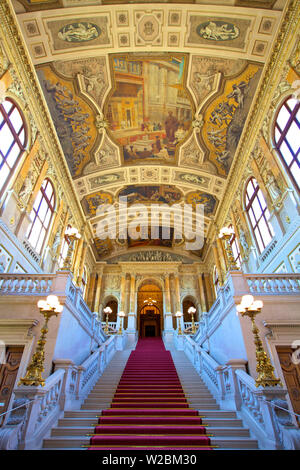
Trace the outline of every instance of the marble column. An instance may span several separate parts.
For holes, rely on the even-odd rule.
[[[213,293],[213,282],[211,274],[207,273],[205,273],[204,276],[204,282],[207,299],[207,310],[208,312],[214,302],[214,299],[215,297]]]
[[[76,281],[77,285],[80,286],[84,270],[85,259],[87,250],[87,244],[84,240],[81,252],[80,261],[78,271],[78,275]]]
[[[198,281],[200,300],[200,304],[202,312],[202,314],[206,312],[207,312],[207,308],[206,297],[204,288],[203,281],[202,273],[198,273]]]
[[[169,273],[165,273],[164,278],[164,302],[165,306],[164,317],[164,332],[172,331],[173,329],[173,323],[171,307],[170,283]]]
[[[135,274],[131,274],[130,279],[130,289],[129,308],[128,317],[127,332],[128,332],[132,333],[136,331],[137,325],[137,315],[135,302],[136,294],[135,289],[136,291],[136,276]]]
[[[215,242],[212,246],[214,261],[216,268],[217,273],[219,282],[219,285],[222,286],[223,284],[223,273],[221,267],[219,255],[219,253]]]
[[[224,247],[223,241],[219,238],[217,238],[216,241],[217,252],[219,260],[220,265],[221,277],[221,281],[223,285],[226,276],[227,268],[227,258]]]
[[[97,275],[98,275],[96,287],[95,297],[94,306],[94,310],[98,315],[99,318],[99,312],[100,298],[102,282],[102,272],[98,272]]]
[[[91,273],[90,276],[88,289],[87,298],[87,304],[91,311],[93,311],[94,290],[95,289],[96,275],[95,273]]]
[[[76,250],[73,257],[72,266],[72,270],[74,274],[74,275],[75,283],[78,277],[78,273],[81,260],[81,255],[84,241],[82,237],[81,237],[77,243]]]
[[[123,311],[125,312],[126,291],[126,274],[124,273],[122,273],[121,278],[120,297],[120,302],[119,311]],[[117,317],[117,330],[119,327],[120,322],[120,318],[118,315]]]
[[[180,283],[179,276],[177,273],[174,275],[175,285],[175,298],[176,312],[173,313],[176,313],[177,311],[181,311],[183,314],[182,310],[180,295]],[[184,329],[184,320],[183,315],[180,317],[180,321],[182,330]]]

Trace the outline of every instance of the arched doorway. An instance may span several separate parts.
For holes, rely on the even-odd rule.
[[[163,298],[161,289],[155,282],[147,281],[141,285],[138,291],[138,297],[137,301],[138,309],[138,329],[140,337],[155,337],[160,336],[163,328]]]
[[[117,322],[118,304],[117,300],[116,300],[113,298],[112,298],[105,302],[105,307],[109,307],[112,309],[112,313],[109,316],[108,322]],[[105,318],[103,318],[103,321],[105,321]]]
[[[183,301],[182,305],[183,313],[183,317],[184,323],[188,323],[192,321],[192,317],[190,313],[188,313],[189,308],[192,307],[196,308],[196,312],[194,315],[194,321],[198,321],[197,314],[197,310],[196,305],[192,298],[188,297],[186,297]]]

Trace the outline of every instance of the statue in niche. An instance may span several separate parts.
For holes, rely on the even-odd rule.
[[[27,202],[28,199],[30,194],[31,194],[34,183],[34,179],[33,176],[32,171],[29,171],[24,181],[20,191],[19,193],[19,197],[25,202]]]
[[[273,201],[276,201],[282,194],[282,193],[275,178],[275,177],[271,171],[270,170],[267,174],[266,179],[266,186]]]
[[[59,228],[54,238],[54,240],[52,246],[52,250],[54,255],[56,254],[58,246],[59,246],[61,239],[60,229]]]
[[[242,247],[244,251],[244,253],[247,253],[249,249],[249,246],[246,240],[245,232],[244,232],[242,228],[241,227],[239,234],[239,240],[240,244]]]

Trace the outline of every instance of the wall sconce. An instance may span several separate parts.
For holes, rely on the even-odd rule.
[[[196,329],[194,319],[194,315],[196,311],[196,308],[192,306],[188,309],[188,313],[192,316],[192,334],[195,334],[196,333]]]
[[[106,315],[106,323],[104,331],[105,334],[108,335],[108,318],[109,314],[113,313],[112,312],[112,309],[108,306],[104,308],[103,311]]]
[[[182,335],[182,333],[180,319],[182,316],[182,312],[178,311],[175,313],[175,317],[177,318],[178,331],[178,335]]]
[[[118,335],[122,335],[123,331],[122,327],[123,325],[123,318],[125,317],[125,313],[122,311],[121,310],[118,314],[118,315],[120,318],[120,326],[118,331]]]

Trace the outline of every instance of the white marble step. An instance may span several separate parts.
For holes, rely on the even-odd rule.
[[[90,438],[88,436],[84,437],[76,436],[57,436],[44,439],[44,449],[75,449],[82,450],[88,447]],[[257,449],[257,441],[249,437],[233,436],[219,436],[221,437],[211,438],[211,445],[215,446],[221,450],[226,448],[231,449],[237,450],[241,449]],[[133,445],[132,448],[136,448]]]

